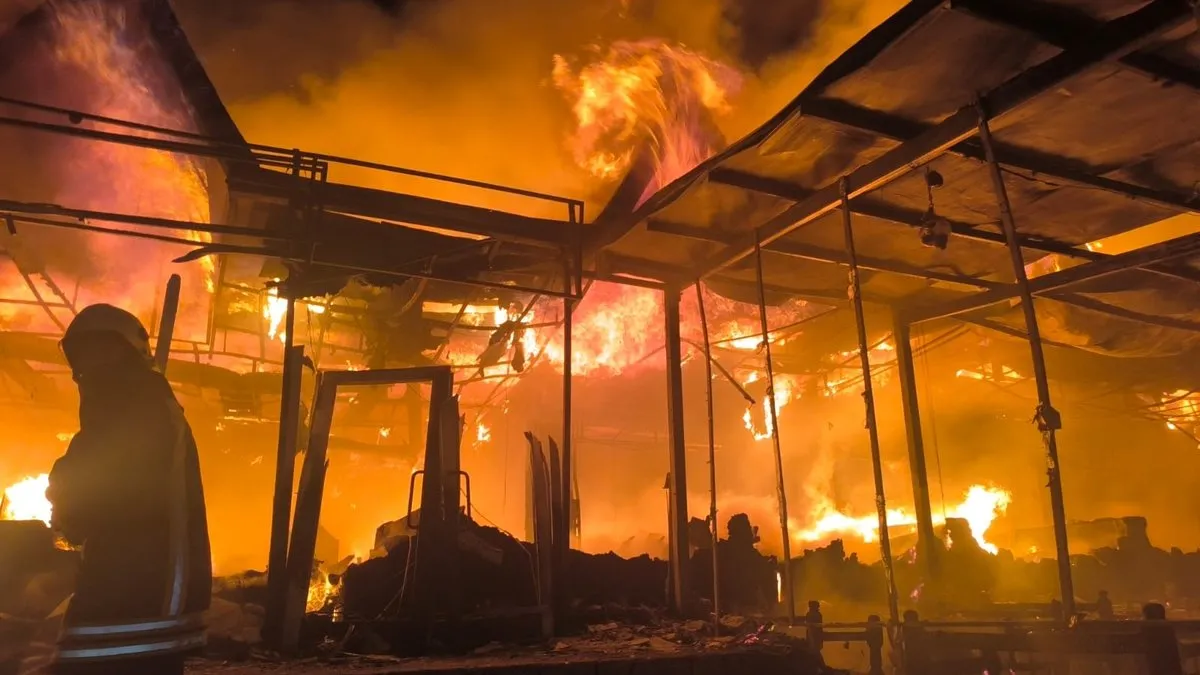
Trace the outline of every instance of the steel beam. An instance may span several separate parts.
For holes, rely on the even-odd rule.
[[[710,504],[708,517],[711,536],[712,568],[713,580],[712,593],[713,625],[714,635],[720,635],[720,569],[718,552],[719,540],[717,489],[717,475],[715,463],[715,425],[713,387],[713,365],[721,366],[712,356],[708,325],[702,284],[696,283],[695,289],[703,340],[703,351],[705,356],[706,396],[706,412],[708,451]],[[740,385],[730,378],[740,390]]]
[[[928,475],[919,408],[910,326],[897,316],[893,314],[893,340],[895,344],[897,371],[899,381],[909,463],[918,536],[918,562],[931,581],[935,581],[938,575],[938,541],[934,531]]]
[[[668,425],[668,440],[670,456],[669,495],[669,546],[671,594],[670,602],[674,611],[682,615],[687,609],[688,586],[687,577],[689,559],[686,454],[684,427],[680,293],[677,288],[670,288],[664,291],[664,319],[665,323]]]
[[[792,184],[735,170],[717,168],[708,176],[711,181],[798,202],[808,198],[813,192]],[[923,214],[891,205],[862,196],[851,204],[852,212],[884,221],[915,228],[921,227]],[[1105,259],[1107,255],[1059,241],[1021,234],[1019,240],[1022,248],[1050,254],[1055,254],[1090,260]],[[953,236],[978,242],[1000,246],[1006,245],[1003,233],[986,230],[974,225],[950,221]],[[860,267],[868,268],[860,257]],[[654,221],[650,221],[649,229],[654,230]],[[773,250],[774,244],[766,250]]]
[[[795,585],[792,573],[790,528],[788,511],[778,415],[778,406],[775,399],[775,387],[774,370],[766,305],[761,246],[756,245],[755,257],[759,304],[758,309],[767,378],[767,389],[766,393],[774,454],[778,508],[781,529],[784,596],[789,623],[794,626],[796,609],[795,594]]]
[[[1013,272],[1020,293],[1038,396],[1035,421],[1042,435],[1047,459],[1047,471],[1056,548],[1056,556],[1064,621],[1075,616],[1075,604],[1063,491],[1055,431],[1061,428],[1060,414],[1052,406],[1047,370],[1033,298],[1020,247],[1017,242],[1017,232],[1001,169],[992,151],[989,111],[981,99],[976,108],[978,130],[981,143],[987,153],[989,171],[1004,230],[1008,240]]]
[[[1108,23],[1079,41],[1077,45],[1033,67],[992,90],[982,100],[994,120],[1019,108],[1044,92],[1104,61],[1122,57],[1134,51],[1164,32],[1193,19],[1190,8],[1181,0],[1155,0],[1139,10]],[[847,198],[853,199],[881,187],[921,166],[978,133],[975,106],[969,104],[912,140],[896,147],[847,175]],[[737,242],[699,264],[694,275],[702,279],[751,255],[758,245],[769,244],[797,228],[812,222],[832,212],[841,201],[841,186],[836,182],[822,188],[803,201],[787,209],[754,230],[739,237]]]
[[[999,162],[1003,165],[1048,180],[1107,192],[1140,202],[1179,212],[1200,213],[1200,203],[1189,196],[1166,192],[1095,175],[1092,168],[1079,162],[998,143],[994,149]],[[904,142],[914,139],[933,127],[929,125],[834,99],[810,98],[802,103],[802,114],[848,128]],[[987,163],[984,153],[977,141],[969,139],[952,147],[948,153],[983,164]]]
[[[983,289],[997,288],[1003,283],[926,269],[917,266],[870,257],[858,256],[858,265],[860,269],[876,272],[885,272],[918,279],[954,284]],[[777,241],[762,249],[767,252],[817,262],[847,266],[849,262],[847,255],[843,252],[797,242]],[[707,228],[650,220],[646,225],[650,231],[686,237],[702,241],[730,244],[735,238],[728,236],[722,236]]]
[[[850,294],[854,311],[860,364],[863,380],[863,399],[865,406],[865,417],[870,447],[876,503],[881,557],[885,573],[890,620],[892,625],[898,626],[900,622],[895,574],[887,518],[887,509],[882,457],[876,418],[870,360],[870,346],[867,339],[865,318],[858,275],[857,259],[852,224],[852,216],[848,194],[848,182],[844,177],[841,182],[842,196],[841,206],[845,243],[850,269]],[[764,340],[768,347],[770,340]]]
[[[1081,283],[1111,275],[1156,264],[1200,255],[1200,233],[1194,233],[1124,253],[1107,257],[1103,260],[1074,267],[1041,276],[1028,281],[1029,290],[1033,295],[1048,294]],[[920,322],[959,314],[979,309],[1021,296],[1021,290],[1018,284],[1005,284],[992,289],[941,305],[915,311],[904,315],[907,322]]]
[[[1037,11],[1039,5],[1009,2],[1002,0],[952,0],[948,4],[951,9],[969,14],[990,23],[1016,29],[1028,33],[1049,44],[1061,48],[1070,46],[1079,35],[1096,29],[1101,23],[1081,13],[1077,13],[1067,21],[1059,10],[1054,17],[1048,11]],[[1200,73],[1156,54],[1139,52],[1117,59],[1120,64],[1155,80],[1184,85],[1200,91]]]

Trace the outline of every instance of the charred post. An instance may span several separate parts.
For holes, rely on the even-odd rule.
[[[677,288],[669,288],[664,291],[664,306],[668,400],[668,439],[670,450],[669,509],[669,541],[671,606],[678,614],[686,610],[686,594],[688,587],[686,577],[689,549],[687,538],[688,517],[686,475],[686,447],[684,434],[680,294]]]
[[[264,626],[264,634],[270,641],[279,639],[278,631],[286,602],[287,586],[286,570],[289,541],[289,517],[291,513],[296,448],[300,421],[299,414],[302,369],[304,354],[304,346],[291,346],[285,353],[282,377],[282,387],[275,477],[272,510],[271,534],[268,564],[268,598]]]
[[[849,273],[850,293],[856,321],[859,357],[863,380],[863,397],[865,408],[865,425],[868,431],[871,453],[876,502],[878,515],[880,548],[886,581],[890,619],[893,625],[897,625],[900,619],[890,539],[888,530],[886,500],[882,462],[873,395],[873,387],[864,312],[859,281],[856,252],[853,235],[852,217],[849,203],[847,178],[841,178],[841,207],[846,249],[850,269]]]
[[[162,313],[159,326],[154,355],[155,363],[159,371],[165,374],[169,358],[176,320],[178,313],[182,280],[179,274],[172,274],[168,280],[164,297]]]
[[[1039,403],[1035,415],[1035,421],[1042,435],[1047,459],[1048,486],[1050,494],[1063,617],[1072,617],[1075,613],[1075,606],[1064,502],[1055,432],[1062,427],[1060,414],[1052,405],[1043,348],[1032,294],[1001,169],[996,159],[988,119],[988,113],[982,101],[978,101],[976,106],[980,139],[985,155],[1011,259],[1015,282],[1018,288],[1028,336]]]
[[[708,455],[710,494],[709,523],[712,537],[712,554],[713,576],[712,601],[714,622],[714,634],[720,634],[720,591],[719,558],[718,554],[719,532],[717,513],[717,497],[715,455],[715,432],[713,386],[713,361],[701,281],[695,285],[701,329],[703,337],[707,413]]]
[[[561,472],[557,478],[561,480],[561,501],[563,510],[561,522],[555,524],[557,528],[555,542],[559,583],[556,587],[556,611],[563,612],[567,609],[568,600],[566,593],[566,569],[572,533],[574,493],[572,479],[573,475],[572,438],[572,342],[574,301],[570,299],[563,299],[563,419],[561,457]]]
[[[915,377],[914,358],[911,340],[911,327],[900,316],[893,314],[893,339],[895,343],[897,368],[913,492],[915,516],[917,521],[917,542],[918,560],[926,576],[932,581],[937,576],[938,564],[936,557],[938,553],[937,538],[934,531],[928,476]]]
[[[795,590],[792,574],[790,531],[778,420],[778,415],[774,389],[774,371],[770,343],[770,334],[766,310],[766,297],[762,258],[762,249],[756,233],[755,256],[761,333],[765,355],[767,378],[767,395],[775,463],[778,506],[782,539],[784,599],[787,605],[787,616],[790,624],[795,624]]]

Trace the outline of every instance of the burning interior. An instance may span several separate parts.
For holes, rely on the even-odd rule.
[[[662,28],[668,8],[646,2],[594,3],[604,41],[547,40],[516,95],[532,127],[499,165],[465,113],[488,95],[389,125],[379,109],[396,102],[379,75],[416,48],[363,39],[385,57],[345,66],[339,76],[264,95],[228,52],[243,43],[187,2],[66,0],[29,5],[0,20],[0,139],[16,160],[0,164],[0,385],[7,449],[0,462],[3,520],[49,522],[45,473],[74,433],[74,388],[56,341],[78,308],[99,301],[133,310],[169,350],[166,373],[185,407],[201,450],[216,570],[223,575],[289,565],[305,519],[318,571],[304,582],[306,611],[381,615],[428,601],[388,585],[412,566],[420,514],[455,505],[440,520],[476,538],[456,573],[503,558],[509,594],[469,587],[485,604],[547,605],[539,575],[539,492],[530,457],[542,456],[554,484],[561,593],[595,602],[681,603],[712,590],[710,525],[687,522],[715,508],[720,538],[787,561],[779,566],[717,555],[754,589],[728,596],[766,613],[793,613],[808,596],[831,601],[827,617],[919,604],[928,593],[946,613],[985,602],[1040,603],[1062,597],[1060,553],[1069,544],[1078,599],[1108,588],[1119,600],[1194,603],[1198,501],[1197,245],[1196,128],[1159,123],[1163,106],[1200,119],[1195,30],[1168,2],[1103,3],[1054,18],[1100,36],[1081,48],[999,2],[828,3],[768,56],[750,54],[752,10],[734,23],[745,32],[741,51],[690,38],[711,26]],[[975,137],[973,93],[983,90],[995,155],[1020,232],[1016,245],[1036,303],[1048,384],[1031,364],[1023,306],[989,178],[993,147]],[[1046,436],[1061,445],[1063,516],[1047,497],[1043,440],[1030,422],[1046,386],[1064,423]],[[427,38],[467,9],[378,15],[392,29]],[[963,588],[937,581],[933,558],[974,570]],[[438,97],[461,73],[432,84],[405,70],[411,91]],[[443,133],[449,116],[462,136],[437,153],[422,136]],[[1132,565],[1161,565],[1158,583],[1123,581]],[[163,322],[170,275],[180,275],[177,313]],[[957,36],[940,44],[905,38],[917,29]],[[435,479],[450,466],[470,479],[447,488]],[[577,580],[617,576],[609,596]],[[842,210],[852,222],[856,252],[844,249]],[[864,426],[864,393],[879,456]],[[1119,124],[1100,111],[1125,106]]]

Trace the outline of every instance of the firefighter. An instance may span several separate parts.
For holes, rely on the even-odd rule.
[[[81,310],[69,326],[60,344],[80,393],[80,429],[52,470],[47,495],[53,506],[52,524],[69,543],[82,546],[82,563],[59,640],[54,670],[58,675],[148,673],[167,675],[183,672],[184,656],[204,646],[202,614],[210,604],[212,575],[203,491],[195,442],[183,412],[164,376],[154,368],[147,331],[131,313],[100,303]]]

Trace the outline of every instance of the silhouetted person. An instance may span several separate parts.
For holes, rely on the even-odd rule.
[[[1106,590],[1100,590],[1098,596],[1096,603],[1096,610],[1098,618],[1102,620],[1111,620],[1115,617],[1113,605]]]
[[[806,634],[808,645],[815,653],[821,653],[824,641],[823,634],[823,625],[824,621],[820,609],[820,602],[812,599],[808,602],[808,610],[805,616]]]
[[[80,427],[65,455],[53,465],[46,494],[53,507],[53,525],[70,543],[84,547],[75,593],[65,614],[54,668],[59,675],[170,675],[183,673],[184,654],[204,646],[203,611],[209,607],[213,581],[203,493],[196,445],[182,410],[165,378],[154,368],[147,333],[135,316],[108,304],[85,307],[67,328],[61,345],[80,393]]]
[[[1143,633],[1146,647],[1146,664],[1149,672],[1155,675],[1183,675],[1183,670],[1178,641],[1173,627],[1168,622],[1164,605],[1157,603],[1150,603],[1143,606],[1142,615],[1147,624],[1143,629]]]

